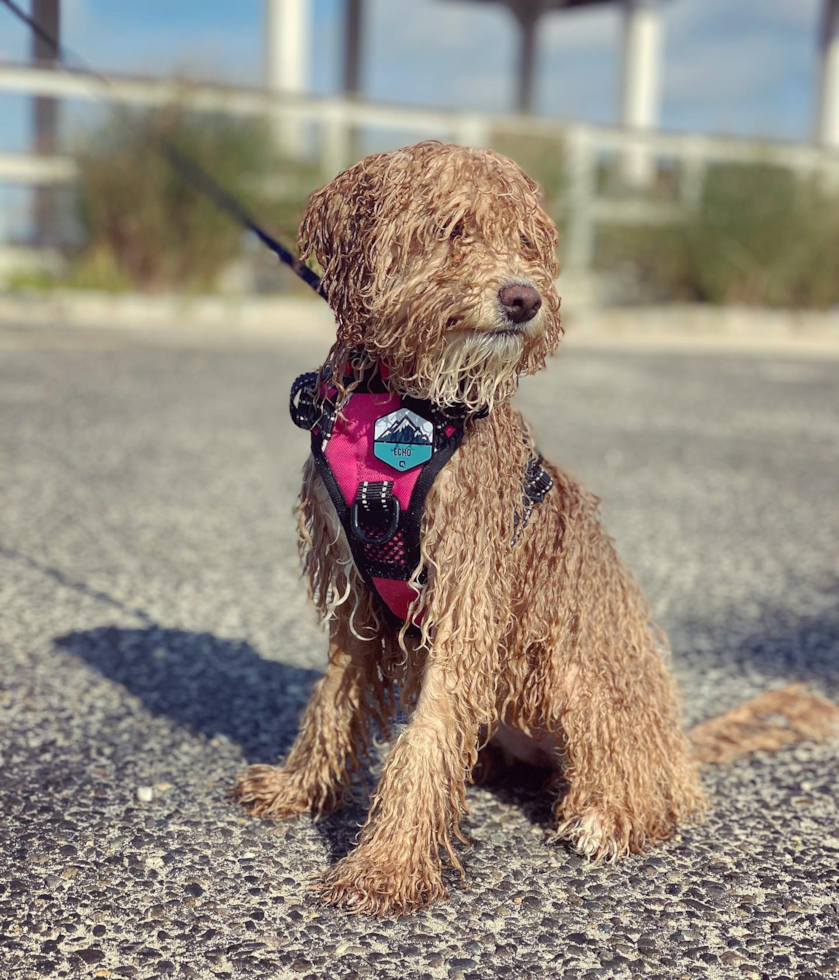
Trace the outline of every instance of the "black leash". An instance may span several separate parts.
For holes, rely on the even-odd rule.
[[[161,136],[151,143],[184,179],[198,189],[232,219],[251,232],[299,277],[320,295],[324,296],[320,283],[320,277],[258,223],[250,212],[193,159],[185,154],[169,140]],[[0,0],[14,16],[27,25],[35,35],[47,44],[55,54],[55,62],[66,71],[71,71],[69,53],[60,42],[40,25],[13,0]],[[72,60],[107,89],[111,87],[111,79],[89,66],[83,59],[74,54]],[[104,97],[101,102],[108,104]]]

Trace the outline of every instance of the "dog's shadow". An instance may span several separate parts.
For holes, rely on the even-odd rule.
[[[220,638],[210,633],[151,627],[124,630],[110,625],[56,637],[55,645],[84,661],[140,699],[150,712],[166,717],[211,739],[221,734],[239,746],[248,762],[273,762],[288,751],[296,732],[299,716],[319,672],[263,658],[248,642]]]
[[[239,746],[248,763],[272,763],[286,755],[293,741],[308,694],[320,673],[263,658],[249,642],[219,638],[212,633],[150,627],[129,629],[108,626],[68,633],[55,639],[56,646],[82,660],[138,698],[149,712],[170,718],[178,724],[210,738],[221,734]],[[543,793],[545,772],[520,765],[502,772],[495,771],[478,784],[504,805],[518,806],[535,825],[549,827],[551,810],[550,799]],[[330,862],[341,859],[353,846],[366,816],[374,778],[368,774],[354,799],[334,813],[323,816],[315,825],[329,851]]]
[[[546,839],[556,825],[555,808],[557,800],[562,798],[568,788],[562,777],[548,769],[534,766],[519,761],[509,762],[500,761],[502,753],[490,746],[493,763],[486,776],[477,780],[477,790],[486,792],[494,799],[494,806],[506,811],[515,810],[522,814],[531,826],[540,829]],[[570,846],[563,842],[559,845],[570,853]]]
[[[164,716],[210,738],[221,734],[239,746],[247,762],[273,762],[287,754],[296,733],[300,715],[319,672],[263,658],[249,642],[223,639],[213,634],[150,626],[128,630],[110,626],[65,634],[55,639],[55,645],[84,661],[140,699],[150,712]],[[719,647],[727,653],[705,658],[731,669],[750,660],[758,661],[765,672],[779,678],[812,681],[828,689],[836,685],[839,621],[803,621],[788,630],[761,631],[744,638],[734,647]],[[546,771],[518,765],[493,770],[477,786],[491,794],[503,808],[517,807],[533,825],[548,830],[552,824],[552,804],[562,787],[546,788]],[[366,815],[372,778],[366,777],[367,795],[315,823],[330,852],[331,861],[342,857],[351,849]]]

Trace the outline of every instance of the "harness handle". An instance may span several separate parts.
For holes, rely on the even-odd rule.
[[[401,510],[398,498],[393,496],[393,481],[376,482],[372,481],[363,481],[360,485],[351,510],[351,524],[354,535],[365,544],[385,544],[393,538],[397,531]],[[363,530],[359,521],[360,510],[365,517],[378,516],[386,517],[390,510],[390,522],[383,535],[370,536]]]

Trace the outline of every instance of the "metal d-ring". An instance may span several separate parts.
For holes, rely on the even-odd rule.
[[[361,528],[358,521],[358,499],[353,503],[351,513],[351,525],[354,533],[361,541],[367,544],[384,544],[391,540],[395,535],[398,525],[400,514],[400,504],[398,498],[394,497],[390,501],[393,507],[393,512],[389,527],[383,536],[375,537],[369,537]]]

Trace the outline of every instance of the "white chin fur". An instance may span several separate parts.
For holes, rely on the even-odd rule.
[[[417,378],[423,389],[423,396],[442,406],[459,404],[473,411],[490,405],[515,382],[524,344],[524,335],[471,331],[459,331],[449,334],[442,350],[432,363],[424,367],[422,379]]]

